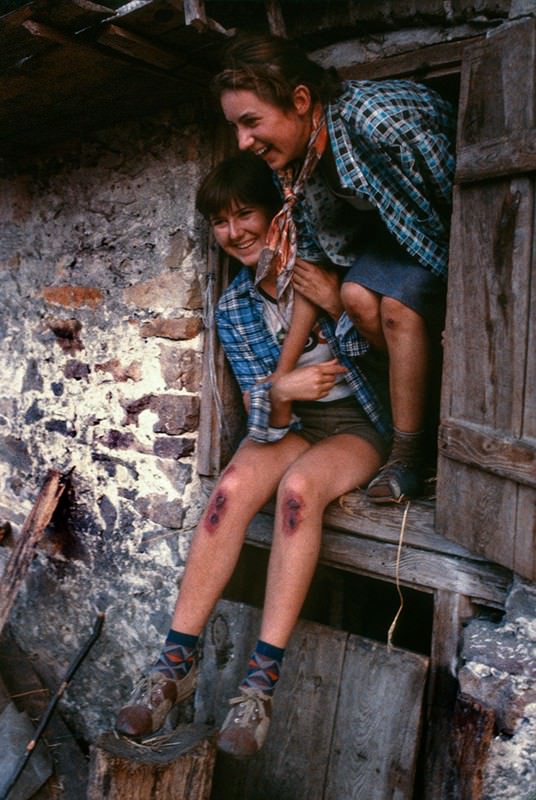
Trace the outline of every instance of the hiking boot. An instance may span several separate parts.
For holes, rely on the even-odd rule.
[[[424,480],[423,469],[416,465],[409,465],[399,461],[388,461],[369,484],[366,491],[366,496],[369,501],[376,504],[400,503],[416,498],[424,492]]]
[[[240,687],[240,696],[233,698],[229,701],[231,708],[219,732],[217,740],[217,746],[219,750],[236,758],[245,758],[253,756],[260,750],[266,738],[271,720],[272,698],[261,690],[250,687]]]
[[[170,678],[166,673],[154,670],[140,680],[135,687],[127,704],[121,708],[116,718],[115,729],[118,733],[133,739],[138,739],[153,734],[161,728],[169,712],[174,706],[188,698],[194,693],[197,675],[197,668],[195,664],[185,676],[178,679]]]

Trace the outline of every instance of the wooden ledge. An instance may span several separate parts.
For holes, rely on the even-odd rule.
[[[398,576],[401,584],[429,592],[442,590],[466,596],[474,603],[502,609],[512,578],[511,572],[440,536],[434,529],[435,504],[431,499],[409,504],[400,557]],[[325,524],[320,559],[325,564],[390,582],[396,581],[398,548],[405,506],[377,507],[367,502],[362,492],[356,491],[343,496],[328,506],[324,519]],[[271,543],[274,507],[271,502],[250,524],[246,541],[251,545],[267,548]]]

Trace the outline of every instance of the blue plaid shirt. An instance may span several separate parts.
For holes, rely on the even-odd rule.
[[[435,274],[446,277],[448,257],[448,232],[454,164],[454,141],[455,119],[451,106],[433,90],[423,85],[405,80],[385,81],[348,81],[343,83],[343,93],[325,108],[330,143],[342,189],[356,198],[367,200],[377,209],[385,225],[407,252]],[[299,256],[317,262],[325,262],[331,255],[322,248],[305,198],[301,198],[295,208],[295,219],[298,231]]]
[[[245,266],[223,293],[217,306],[215,316],[218,334],[226,356],[242,392],[250,391],[250,406],[248,418],[248,436],[259,442],[273,441],[285,435],[290,428],[274,430],[269,427],[271,382],[257,383],[275,371],[279,359],[281,348],[264,321],[262,298],[254,285],[252,271]],[[358,402],[379,432],[386,437],[391,433],[390,418],[383,408],[371,383],[357,364],[357,358],[368,351],[369,346],[351,324],[338,326],[342,330],[337,334],[335,324],[331,317],[321,314],[319,321],[323,333],[333,354],[349,371],[344,375]],[[291,427],[300,427],[299,422]]]

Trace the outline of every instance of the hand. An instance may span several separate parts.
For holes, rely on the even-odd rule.
[[[308,300],[325,311],[335,319],[339,318],[343,311],[343,307],[340,296],[340,283],[339,276],[336,271],[326,269],[301,259],[297,259],[293,271],[292,284],[294,288]]]
[[[347,372],[347,368],[341,365],[336,358],[328,361],[297,368],[273,381],[271,393],[272,401],[276,404],[304,400],[318,400],[326,396],[333,387],[338,377]]]

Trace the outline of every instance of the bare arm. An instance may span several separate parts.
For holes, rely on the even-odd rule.
[[[334,319],[337,320],[343,312],[343,307],[340,296],[340,278],[337,271],[327,269],[298,258],[294,267],[292,283],[297,292],[317,307],[322,309]]]
[[[272,377],[272,381],[291,372],[294,368],[297,361],[303,352],[309,336],[318,315],[318,308],[296,291],[294,298],[294,304],[290,328],[285,338],[276,370]],[[275,427],[287,425],[291,415],[291,401],[273,404],[270,419],[270,424]]]

